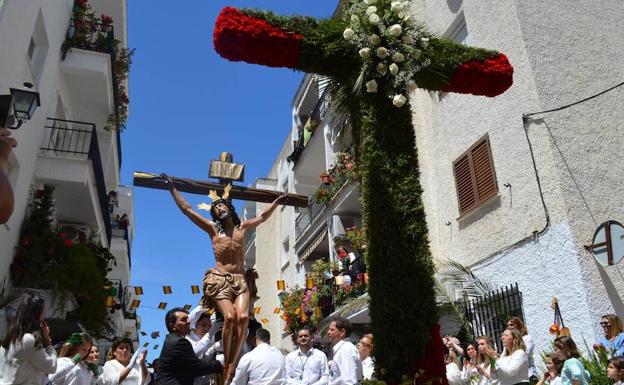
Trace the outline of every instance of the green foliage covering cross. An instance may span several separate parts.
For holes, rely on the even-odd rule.
[[[345,8],[344,17],[324,20],[297,16],[285,17],[262,11],[225,7],[218,17],[214,32],[214,47],[225,59],[275,67],[292,68],[329,77],[334,85],[334,100],[348,111],[356,144],[356,158],[360,172],[362,214],[368,245],[370,312],[374,337],[377,377],[389,383],[409,382],[414,383],[446,384],[434,290],[434,267],[429,249],[426,223],[408,94],[415,88],[493,97],[511,87],[513,69],[505,55],[494,51],[464,46],[432,35],[414,21],[408,1],[368,0],[352,0]]]

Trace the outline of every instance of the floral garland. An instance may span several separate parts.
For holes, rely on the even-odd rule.
[[[344,30],[343,37],[353,45],[362,59],[362,73],[365,79],[366,91],[370,93],[377,93],[380,81],[390,83],[389,95],[394,105],[399,108],[407,103],[407,91],[415,90],[417,85],[413,78],[415,74],[431,65],[430,35],[414,23],[411,14],[410,1],[394,1],[390,2],[374,0],[355,1],[345,14],[350,18],[349,27]]]

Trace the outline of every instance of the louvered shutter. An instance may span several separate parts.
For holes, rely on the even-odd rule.
[[[468,153],[456,161],[454,165],[454,170],[457,193],[460,215],[475,207],[477,203],[477,199],[475,185],[469,157]]]
[[[493,161],[492,159],[488,136],[485,136],[474,145],[465,153],[460,156],[453,164],[460,216],[474,209],[479,206],[490,198],[496,195],[498,191]]]

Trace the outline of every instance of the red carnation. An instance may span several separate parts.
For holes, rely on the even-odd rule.
[[[244,61],[249,63],[260,64],[272,67],[286,67],[291,68],[297,65],[301,52],[303,35],[286,31],[270,24],[265,20],[247,15],[232,7],[225,7],[217,18],[213,38],[215,50],[226,59],[233,61]]]
[[[493,97],[503,93],[513,84],[513,68],[504,54],[499,55],[482,61],[476,60],[464,63],[456,68],[450,81],[443,90],[445,92],[451,92],[486,96]]]
[[[444,358],[446,350],[440,335],[440,324],[436,324],[431,328],[430,339],[426,346],[425,351],[421,359],[416,362],[413,372],[419,379],[413,383],[428,383],[432,385],[448,385],[448,381],[446,375],[446,368]]]
[[[64,242],[65,246],[70,247],[72,247],[73,243],[74,242],[70,239],[66,239],[62,242]]]

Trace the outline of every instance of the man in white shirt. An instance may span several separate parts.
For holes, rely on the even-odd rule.
[[[343,318],[335,318],[330,322],[327,335],[332,345],[333,359],[329,365],[329,385],[351,385],[358,384],[361,380],[363,376],[362,366],[357,348],[351,342],[345,339],[350,336],[352,327],[350,322]]]
[[[312,330],[308,327],[303,327],[297,334],[297,339],[298,349],[290,353],[286,357],[286,382],[290,385],[325,385],[327,381],[326,375],[327,373],[327,358],[324,353],[312,347]]]
[[[261,328],[256,331],[256,347],[248,353],[242,356],[236,369],[235,375],[232,383],[235,385],[282,385],[285,383],[285,369],[284,358],[282,354],[277,348],[270,346],[270,333],[265,329]]]

